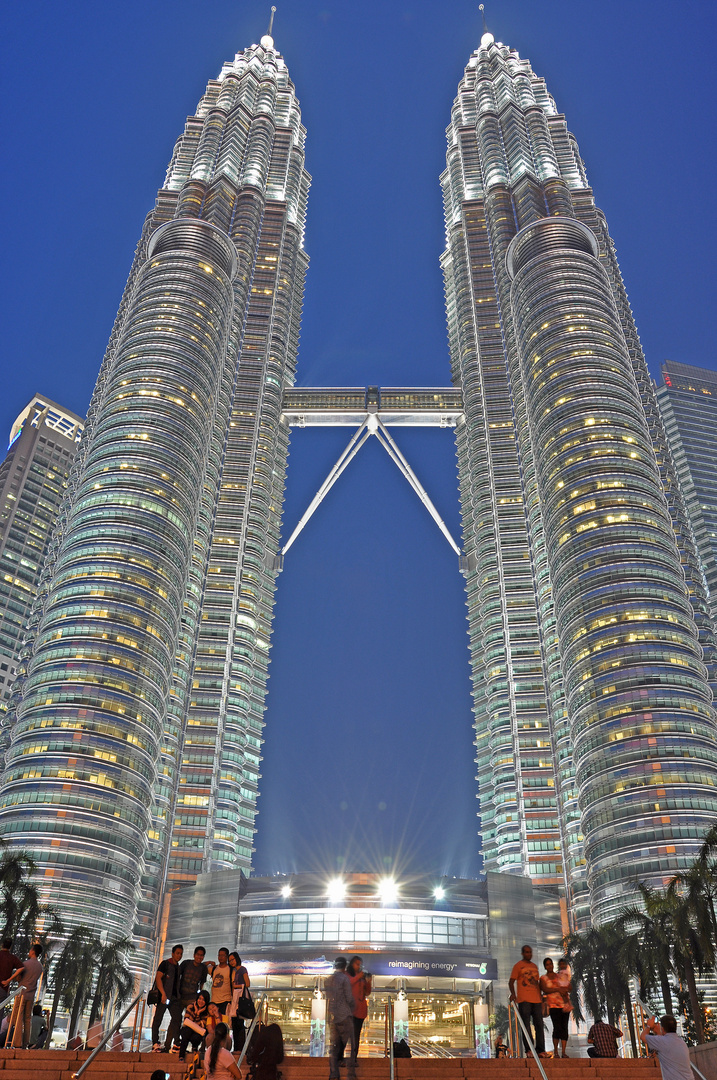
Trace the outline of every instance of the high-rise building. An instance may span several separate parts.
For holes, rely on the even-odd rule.
[[[199,871],[250,867],[288,428],[280,422],[282,390],[293,382],[307,256],[302,245],[309,177],[304,167],[304,127],[286,66],[269,34],[228,62],[208,88],[176,144],[163,187],[144,227],[94,393],[61,520],[33,616],[33,641],[16,682],[12,735],[0,801],[0,828],[7,839],[26,848],[37,862],[46,893],[69,925],[83,922],[116,936],[134,926],[139,939],[152,939],[164,884],[192,880]]]
[[[487,868],[523,874],[545,883],[563,882],[578,921],[614,914],[640,878],[659,884],[696,854],[700,838],[717,811],[715,722],[702,647],[714,647],[704,587],[655,399],[604,216],[596,206],[577,146],[543,81],[519,55],[486,32],[465,70],[452,111],[443,184],[447,238],[443,259],[453,379],[464,390],[464,420],[457,432],[463,517],[483,853]]]
[[[40,573],[61,501],[67,487],[69,472],[84,425],[81,418],[42,395],[36,393],[12,425],[7,455],[0,466],[0,709],[5,710],[14,677],[25,624],[35,596]]]
[[[675,465],[680,486],[689,515],[709,595],[712,618],[717,626],[717,478],[714,471],[717,458],[717,371],[666,360],[662,365],[662,384],[657,387],[657,397]]]

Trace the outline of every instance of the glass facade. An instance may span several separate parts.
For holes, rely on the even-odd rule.
[[[524,59],[487,33],[466,67],[448,130],[447,168],[442,178],[447,234],[443,263],[453,379],[463,390],[466,417],[457,429],[475,712],[481,828],[486,866],[563,887],[577,927],[609,917],[628,899],[636,877],[657,883],[689,862],[716,808],[715,719],[702,651],[711,647],[712,629],[700,568],[664,431],[604,218],[596,207],[575,142],[546,87]]]
[[[286,942],[308,944],[327,940],[341,942],[398,943],[416,945],[453,945],[486,948],[485,924],[477,922],[474,916],[437,915],[431,912],[412,913],[343,909],[328,911],[291,911],[278,914],[273,912],[241,916],[238,940],[241,946]]]
[[[282,392],[293,381],[307,256],[302,245],[309,177],[304,168],[304,129],[289,72],[269,36],[223,65],[176,144],[165,182],[145,226],[94,393],[54,544],[50,549],[31,624],[32,636],[10,706],[11,741],[0,799],[0,827],[7,839],[29,849],[46,881],[44,891],[69,926],[82,921],[115,936],[134,926],[144,965],[152,965],[160,894],[208,869],[251,867],[271,621],[289,429],[280,420]]]

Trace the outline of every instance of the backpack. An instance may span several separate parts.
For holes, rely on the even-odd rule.
[[[280,1026],[276,1023],[272,1023],[266,1026],[262,1024],[257,1026],[246,1053],[246,1058],[250,1066],[250,1075],[257,1080],[276,1080],[279,1075],[277,1067],[284,1059],[283,1035]]]

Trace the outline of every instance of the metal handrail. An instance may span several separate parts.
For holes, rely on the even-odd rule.
[[[542,1080],[547,1080],[547,1075],[525,1024],[515,1002],[510,999],[509,1006],[512,1006],[514,1013],[522,1031],[527,1044],[535,1060],[541,1074]]]
[[[394,1045],[395,1040],[394,1023],[393,998],[389,995],[387,1000],[388,1012],[389,1059],[390,1067],[390,1080],[394,1080],[395,1072]]]
[[[703,1080],[708,1080],[704,1075],[690,1059],[690,1066],[698,1076]]]
[[[87,1059],[73,1075],[73,1080],[77,1080],[98,1054],[107,1044],[112,1037],[119,1029],[130,1012],[144,995],[145,991],[143,989],[132,1001],[125,1011],[102,1039]]]
[[[240,1069],[243,1062],[255,1027],[261,1010],[267,999],[267,995],[263,994],[259,1000],[255,1004],[255,1014],[248,1030],[246,1033],[243,1047],[239,1059],[236,1066]]]
[[[14,1002],[18,995],[24,992],[26,988],[20,985],[10,994],[0,1002],[0,1008],[5,1009],[9,1002]],[[14,1041],[14,1037],[16,1033],[19,1017],[16,1016],[14,1028],[12,1025],[12,1014],[11,1012],[6,1035],[6,1045],[9,1038],[11,1047]]]

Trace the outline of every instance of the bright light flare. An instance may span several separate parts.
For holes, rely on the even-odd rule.
[[[392,878],[384,878],[378,884],[378,894],[383,905],[396,903],[399,895],[399,891],[397,883]]]
[[[337,903],[344,899],[346,891],[346,886],[344,881],[340,878],[334,878],[328,882],[327,889],[327,897],[331,903]]]
[[[434,887],[433,894],[435,899],[440,900],[444,899],[445,895],[445,890],[440,886]]]
[[[292,890],[290,884],[285,884],[281,890],[281,897],[287,898],[291,896]]]

